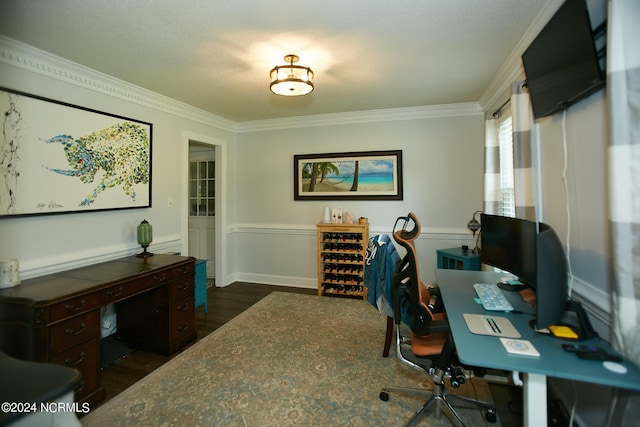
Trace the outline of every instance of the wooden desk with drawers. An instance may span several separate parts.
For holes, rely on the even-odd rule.
[[[194,284],[195,258],[172,255],[157,254],[148,258],[128,257],[30,279],[15,287],[0,290],[0,350],[18,359],[55,363],[74,367],[82,372],[84,383],[76,392],[75,401],[94,404],[104,399],[105,391],[100,382],[100,308],[111,303],[116,303],[119,335],[139,348],[169,355],[178,351],[196,339],[194,304]]]

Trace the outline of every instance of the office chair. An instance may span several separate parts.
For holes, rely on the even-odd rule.
[[[364,283],[367,288],[367,301],[387,317],[385,338],[382,355],[384,357],[388,357],[394,334],[394,320],[392,303],[393,281],[397,266],[401,258],[389,235],[385,234],[370,236],[367,246],[364,279]],[[437,288],[430,288],[433,290],[429,304],[431,311],[435,313],[443,311],[443,305]],[[401,317],[402,323],[407,325],[411,323],[410,305],[401,298]]]
[[[490,422],[496,422],[495,405],[462,396],[447,394],[444,380],[448,379],[452,387],[457,388],[473,375],[459,364],[455,352],[455,347],[450,334],[445,312],[435,313],[429,306],[431,295],[426,285],[421,281],[414,243],[415,239],[420,235],[421,226],[414,213],[409,213],[407,217],[399,217],[394,225],[393,238],[400,245],[405,248],[407,252],[398,265],[393,280],[393,307],[396,330],[396,351],[398,359],[404,364],[430,376],[434,386],[433,390],[412,389],[404,387],[385,387],[380,394],[380,399],[386,402],[389,398],[389,392],[426,393],[430,397],[408,422],[406,426],[412,425],[434,405],[437,419],[441,417],[442,409],[460,425],[464,427],[464,423],[449,401],[453,398],[472,403],[486,410],[485,419]],[[410,339],[404,337],[401,328],[401,317],[400,302],[403,297],[409,301],[411,309]]]

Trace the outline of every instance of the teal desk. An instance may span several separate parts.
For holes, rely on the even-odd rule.
[[[621,363],[628,369],[625,374],[614,373],[604,368],[601,361],[583,360],[561,348],[562,343],[572,342],[537,333],[528,325],[533,316],[531,307],[521,299],[517,292],[504,292],[515,309],[524,313],[490,312],[496,316],[501,316],[509,319],[523,337],[519,339],[529,340],[541,355],[540,358],[508,354],[497,337],[471,334],[463,318],[464,313],[484,314],[488,313],[475,301],[476,295],[472,285],[479,282],[497,283],[503,274],[478,271],[436,269],[436,275],[459,358],[465,364],[511,371],[518,371],[524,373],[524,426],[544,426],[547,422],[547,387],[546,380],[547,376],[599,384],[630,390],[640,391],[640,368],[627,361]],[[612,353],[616,353],[605,341],[596,338],[579,342],[604,348]]]

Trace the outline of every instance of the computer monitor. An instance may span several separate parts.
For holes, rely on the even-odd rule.
[[[551,325],[561,324],[565,310],[568,296],[567,285],[567,262],[563,246],[553,228],[546,224],[503,216],[481,214],[481,261],[515,275],[524,286],[533,288],[536,294],[535,317],[533,325],[536,329],[546,328]]]
[[[566,255],[561,241],[551,226],[539,222],[539,227],[536,252],[537,256],[536,265],[536,281],[535,285],[536,299],[536,311],[535,328],[540,329],[561,323],[565,311],[568,298],[568,285],[567,280],[568,272]]]
[[[536,251],[537,223],[517,218],[494,215],[481,214],[481,261],[484,263],[517,276],[519,281],[523,283],[524,287],[534,287],[536,279]],[[523,286],[513,286],[509,289],[508,285],[500,287],[507,290],[521,290]]]

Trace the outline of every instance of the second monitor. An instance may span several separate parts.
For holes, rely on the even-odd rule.
[[[534,328],[541,329],[554,325],[561,324],[568,299],[567,262],[563,246],[553,228],[546,224],[515,218],[495,215],[481,214],[481,258],[482,262],[518,276],[518,280],[535,291],[536,297]]]

